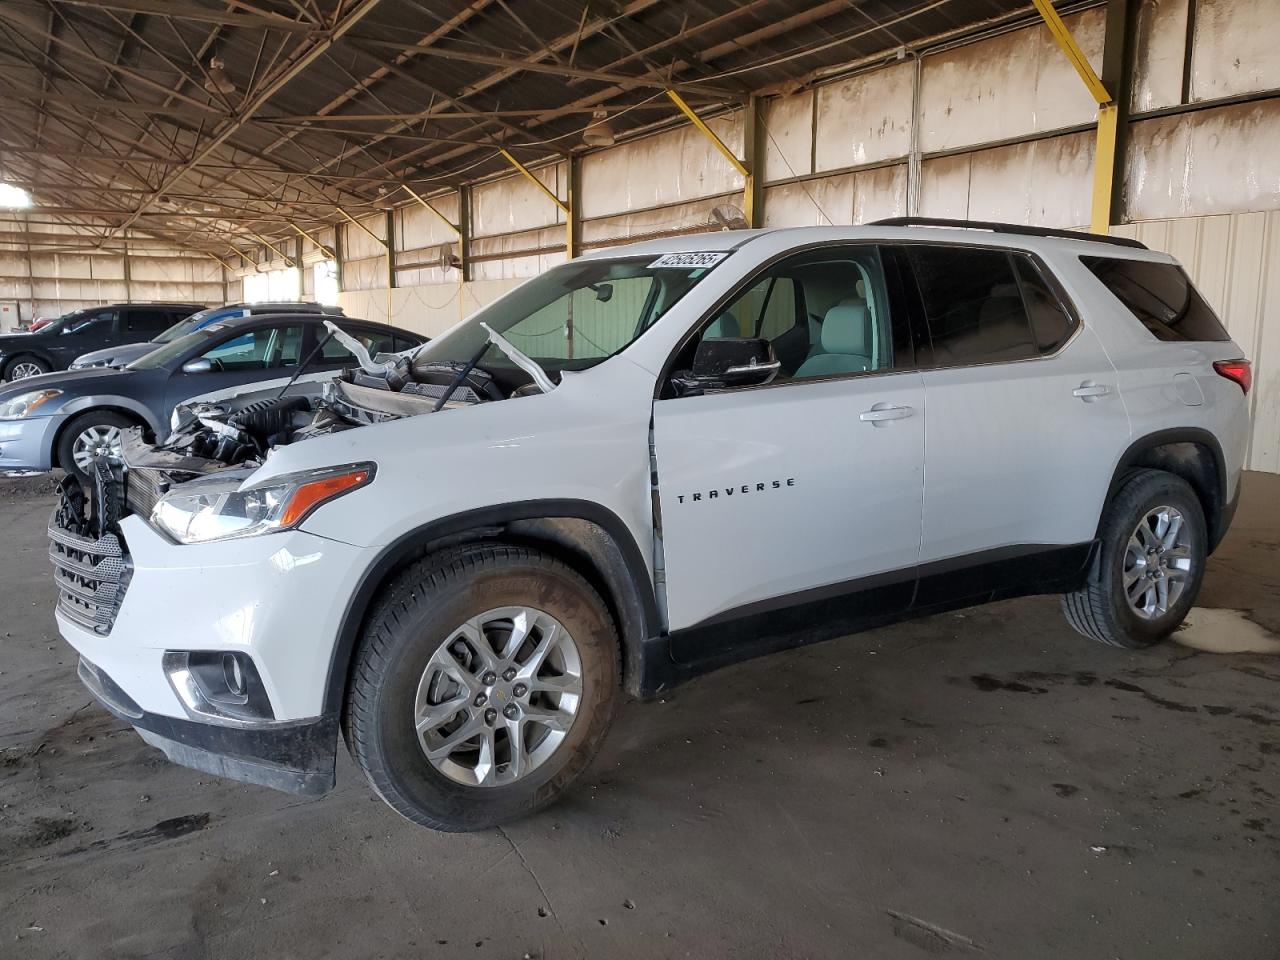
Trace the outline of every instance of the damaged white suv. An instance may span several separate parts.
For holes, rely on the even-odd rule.
[[[519,817],[555,799],[589,764],[623,692],[643,698],[727,663],[907,618],[1018,595],[1061,592],[1070,624],[1102,643],[1136,648],[1165,638],[1186,615],[1234,509],[1246,439],[1250,365],[1174,260],[1133,242],[1000,225],[895,223],[859,227],[725,232],[602,250],[547,271],[412,354],[374,358],[324,384],[302,377],[270,397],[197,405],[182,412],[165,444],[127,443],[123,478],[103,466],[87,491],[68,482],[50,528],[61,634],[81,653],[81,675],[96,697],[174,760],[212,773],[310,794],[331,788],[339,733],[379,794],[409,820],[440,829],[472,829]]]

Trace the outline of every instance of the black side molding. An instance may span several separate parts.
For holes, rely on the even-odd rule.
[[[1064,592],[1077,588],[1086,576],[1097,547],[1096,541],[1064,545],[1026,544],[1008,546],[836,584],[750,604],[645,642],[640,695],[655,696],[701,674],[766,654],[820,642],[906,620],[1018,596]]]

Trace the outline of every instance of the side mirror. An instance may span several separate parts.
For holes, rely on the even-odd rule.
[[[182,369],[185,374],[201,374],[213,371],[213,364],[211,360],[207,358],[198,358],[187,361],[183,366]]]
[[[702,340],[696,349],[691,370],[678,372],[672,378],[680,395],[688,395],[710,390],[767,384],[775,378],[781,366],[768,340],[753,338],[712,338]]]

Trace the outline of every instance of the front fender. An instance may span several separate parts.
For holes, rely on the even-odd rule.
[[[74,416],[90,410],[101,409],[114,409],[129,413],[141,419],[155,436],[163,438],[168,432],[168,427],[152,409],[136,400],[125,396],[108,394],[95,394],[76,398],[67,402],[60,408],[59,413]]]

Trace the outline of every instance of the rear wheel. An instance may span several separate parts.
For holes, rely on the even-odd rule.
[[[440,830],[474,830],[522,817],[554,801],[584,770],[602,741],[619,695],[619,639],[607,609],[596,591],[568,566],[531,548],[478,544],[433,556],[412,566],[394,582],[375,611],[357,651],[347,700],[346,731],[349,748],[380,796],[408,820]]]
[[[75,474],[84,484],[92,473],[93,464],[101,457],[114,466],[121,462],[122,431],[137,425],[134,421],[123,415],[110,411],[90,411],[75,418],[64,427],[58,441],[58,465],[68,472]]]
[[[1203,509],[1194,491],[1181,478],[1159,470],[1141,470],[1128,477],[1105,510],[1100,530],[1100,547],[1084,587],[1063,597],[1063,608],[1069,622],[1079,633],[1109,645],[1135,649],[1162,641],[1179,626],[1194,603],[1202,581],[1207,553],[1207,535]]]
[[[20,356],[12,359],[5,366],[3,373],[3,379],[10,382],[44,374],[50,372],[51,368],[45,361],[33,356]]]

